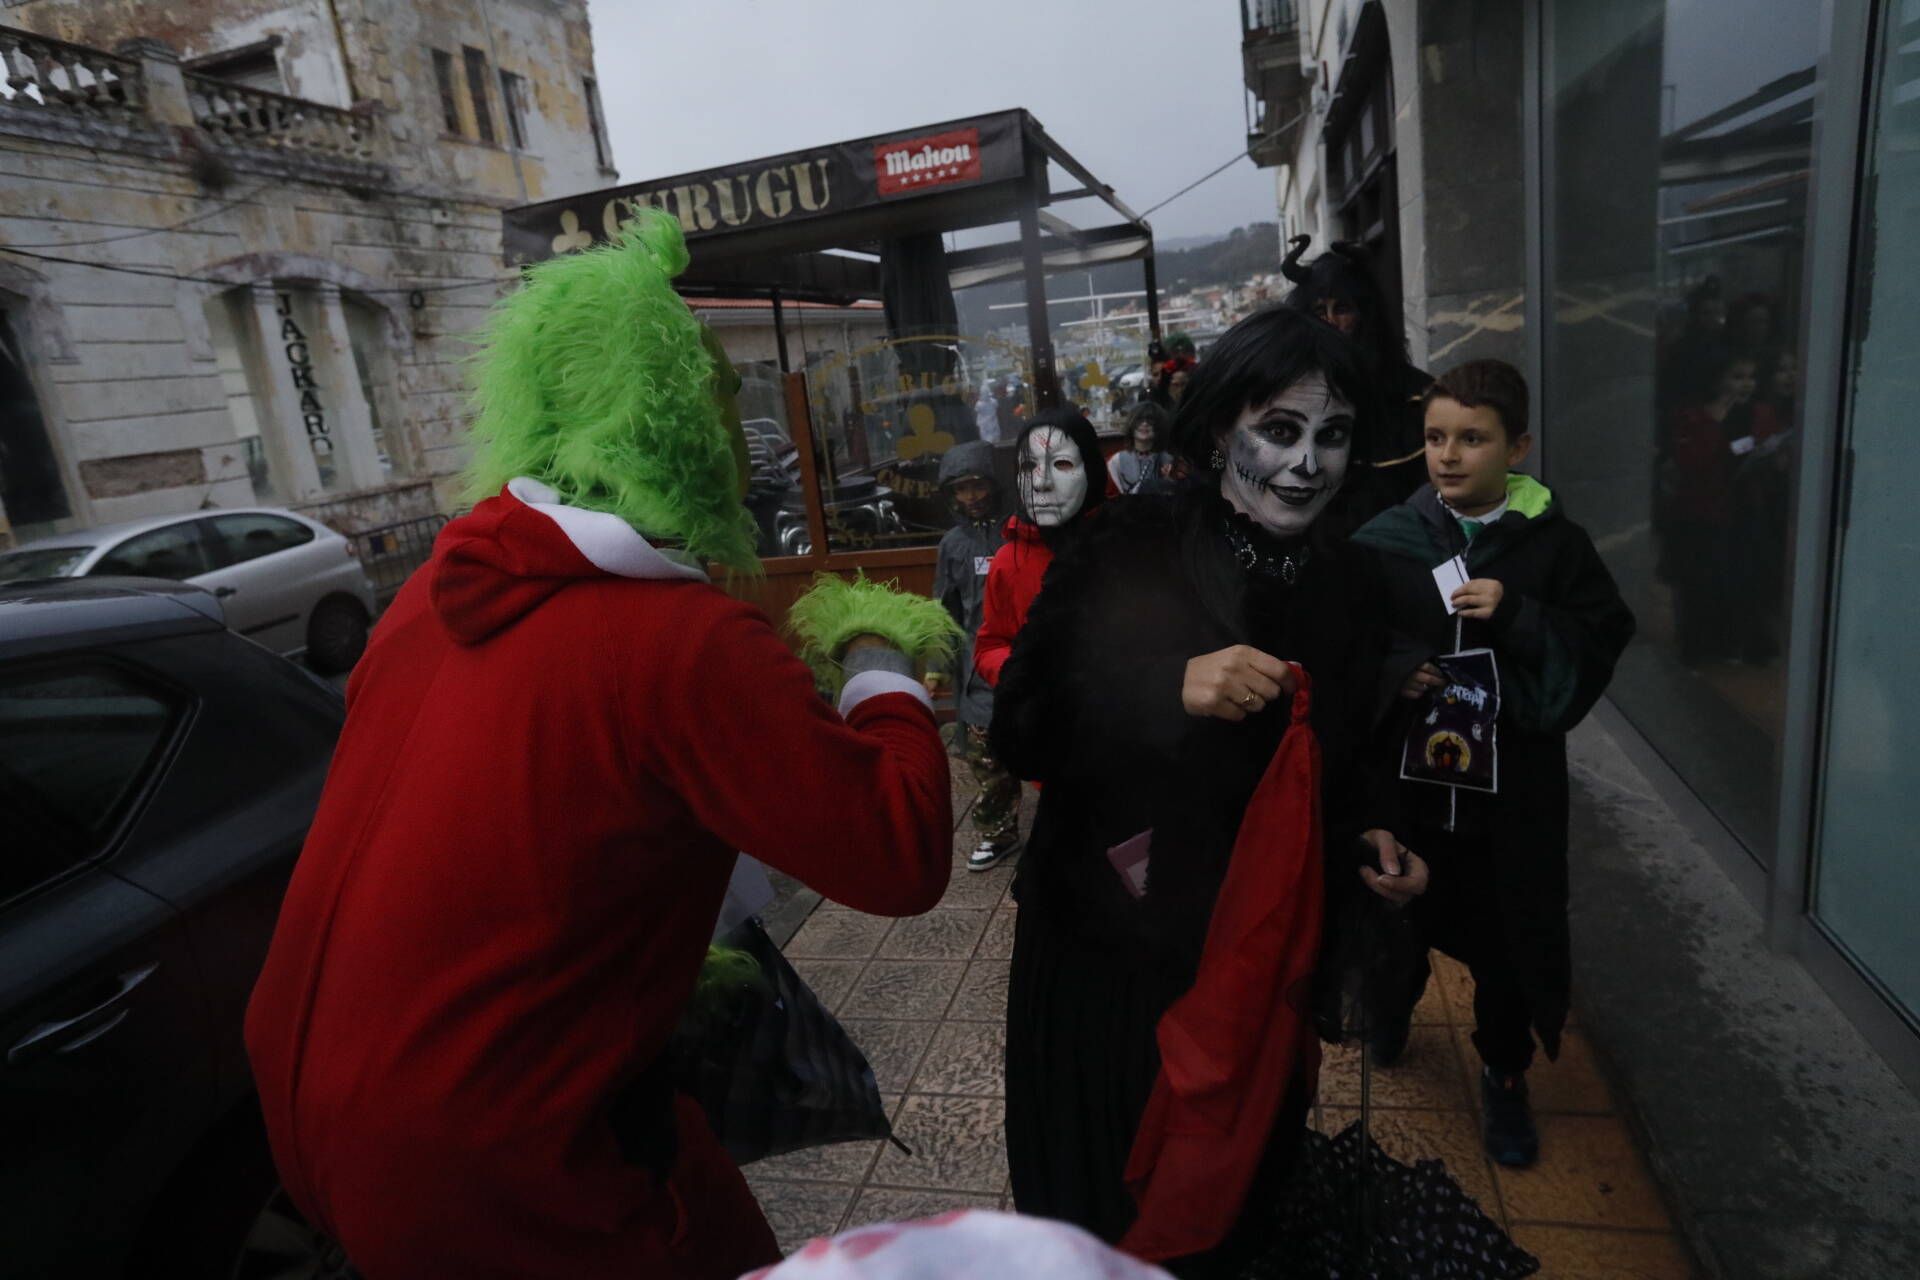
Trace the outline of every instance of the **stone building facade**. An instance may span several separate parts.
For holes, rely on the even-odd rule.
[[[486,309],[514,279],[501,258],[501,208],[605,185],[616,177],[598,100],[585,0],[225,0],[190,6],[147,0],[23,0],[0,10],[0,544],[66,528],[197,508],[260,503],[306,509],[351,532],[450,506],[466,417],[464,361]]]
[[[1274,171],[1282,237],[1310,234],[1317,254],[1330,239],[1363,243],[1385,288],[1402,303],[1411,357],[1421,367],[1443,367],[1486,355],[1525,365],[1526,260],[1523,96],[1524,6],[1505,0],[1243,0],[1243,63],[1250,104],[1249,142],[1255,162]]]

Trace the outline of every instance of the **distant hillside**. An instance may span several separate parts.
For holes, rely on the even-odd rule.
[[[1163,291],[1177,292],[1204,286],[1239,284],[1252,275],[1275,271],[1279,267],[1280,253],[1277,223],[1256,223],[1212,240],[1181,249],[1168,249],[1164,244],[1157,247],[1157,277]],[[956,294],[963,333],[977,334],[1020,321],[1016,312],[988,310],[995,304],[1018,303],[1024,296],[1023,285],[1014,279]],[[1090,281],[1094,293],[1137,291],[1143,288],[1142,264],[1131,262],[1063,272],[1048,278],[1047,287],[1050,298],[1085,297]],[[1084,318],[1092,312],[1088,304],[1066,304],[1051,308],[1054,324]],[[1191,237],[1177,243],[1191,243]]]

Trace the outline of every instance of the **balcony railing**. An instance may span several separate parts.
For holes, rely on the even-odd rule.
[[[1296,0],[1241,0],[1243,31],[1247,37],[1265,33],[1280,34],[1297,33],[1298,23]]]
[[[144,112],[146,91],[140,63],[110,53],[9,28],[0,28],[0,66],[5,70],[4,83],[0,83],[0,103],[14,107],[64,113],[99,120],[121,121]]]
[[[374,117],[366,113],[328,106],[188,72],[184,77],[194,118],[200,129],[238,144],[349,160],[370,161],[376,158]]]

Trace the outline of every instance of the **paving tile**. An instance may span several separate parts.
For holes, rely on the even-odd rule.
[[[1653,1182],[1622,1121],[1617,1118],[1550,1114],[1536,1116],[1541,1138],[1541,1162],[1528,1171],[1496,1167],[1495,1175],[1510,1221],[1661,1231],[1673,1229]]]
[[[1617,1109],[1608,1084],[1600,1072],[1590,1044],[1582,1033],[1570,1031],[1563,1034],[1561,1053],[1558,1062],[1549,1062],[1543,1052],[1538,1054],[1526,1076],[1532,1104],[1536,1112],[1606,1115],[1615,1113]],[[1459,1046],[1464,1061],[1476,1072],[1480,1069],[1479,1059],[1471,1043],[1469,1028],[1458,1028]],[[1481,1102],[1477,1086],[1473,1091],[1475,1106]]]
[[[1374,1110],[1368,1129],[1373,1138],[1391,1157],[1409,1164],[1420,1159],[1440,1159],[1453,1179],[1491,1218],[1501,1221],[1501,1206],[1494,1177],[1481,1145],[1478,1117],[1463,1111]],[[1358,1119],[1358,1108],[1326,1107],[1317,1128],[1332,1137]]]
[[[1372,1097],[1375,1107],[1469,1110],[1473,1104],[1457,1054],[1452,1028],[1436,1026],[1414,1026],[1405,1053],[1393,1068],[1372,1068]],[[1357,1106],[1360,1099],[1360,1052],[1357,1043],[1326,1047],[1321,1068],[1319,1098],[1328,1106]]]
[[[816,910],[801,927],[783,951],[788,957],[834,959],[864,959],[873,955],[893,922],[889,919],[849,910]]]
[[[1470,974],[1464,965],[1434,950],[1429,955],[1434,975],[1429,986],[1439,985],[1447,1009],[1449,1021],[1456,1025],[1472,1026],[1474,1021],[1472,1004],[1473,994],[1473,982]]]
[[[842,1230],[882,1222],[904,1222],[929,1217],[956,1209],[997,1209],[1001,1207],[1001,1197],[994,1195],[915,1189],[870,1187],[861,1191],[854,1203]]]
[[[877,959],[869,963],[859,982],[843,1003],[842,1016],[938,1020],[945,1014],[966,969],[965,962]]]
[[[848,1018],[841,1022],[850,1037],[866,1056],[875,1073],[877,1083],[883,1094],[902,1093],[906,1090],[927,1048],[940,1024],[930,1021],[913,1021]]]
[[[1512,1230],[1514,1241],[1542,1260],[1541,1280],[1692,1280],[1698,1273],[1684,1243],[1675,1235],[1582,1228],[1523,1225]]]
[[[792,966],[829,1012],[836,1012],[846,996],[852,989],[865,964],[863,960],[838,960],[807,957],[788,957]]]
[[[969,965],[947,1017],[954,1020],[1004,1022],[1006,1015],[1007,987],[1010,962],[995,960],[976,960]]]
[[[895,1128],[899,1138],[914,1153],[911,1157],[892,1147],[886,1148],[869,1179],[870,1185],[979,1193],[988,1196],[1000,1194],[1007,1176],[1004,1134],[1005,1106],[999,1099],[920,1095],[908,1096]]]
[[[1015,926],[1017,911],[1010,907],[1002,907],[992,913],[976,955],[981,959],[997,959],[1010,960],[1013,950]]]
[[[950,879],[948,889],[940,904],[940,908],[992,908],[1002,901],[1013,876],[1013,864],[1001,863],[985,871],[975,872],[965,870],[963,865],[956,867]],[[967,852],[973,847],[969,842]],[[964,856],[959,861],[964,864]]]
[[[783,1253],[792,1253],[811,1239],[836,1232],[856,1193],[855,1186],[833,1183],[813,1183],[757,1180],[749,1170],[748,1179]]]
[[[1004,1097],[1004,1070],[1006,1031],[1004,1023],[988,1022],[951,1022],[940,1025],[911,1088],[916,1093]]]
[[[746,1167],[755,1182],[788,1181],[858,1184],[864,1180],[884,1143],[876,1140],[862,1140],[814,1147],[784,1155],[763,1158]]]
[[[988,910],[936,909],[920,916],[896,920],[880,947],[877,955],[884,958],[927,960],[970,959],[987,924]]]

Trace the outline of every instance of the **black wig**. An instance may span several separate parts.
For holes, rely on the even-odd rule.
[[[1172,447],[1197,467],[1208,468],[1219,438],[1250,405],[1262,404],[1310,374],[1317,372],[1355,408],[1356,424],[1352,456],[1359,460],[1370,456],[1367,434],[1378,413],[1376,379],[1353,341],[1331,327],[1287,306],[1273,306],[1254,313],[1228,330],[1195,369],[1177,409],[1172,428]]]

